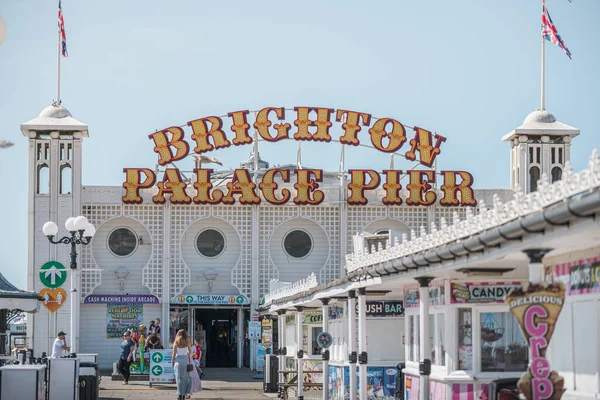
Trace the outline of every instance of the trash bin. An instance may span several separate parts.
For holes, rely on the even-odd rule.
[[[7,365],[0,368],[0,400],[26,399],[37,400],[44,400],[46,388],[46,365]]]
[[[489,383],[488,392],[488,400],[508,400],[513,398],[518,399],[517,383],[520,378],[505,378],[492,381]],[[517,397],[512,397],[514,392],[517,394]]]
[[[398,400],[404,400],[404,374],[402,371],[405,367],[405,363],[401,362],[403,363],[398,363],[396,367],[398,371],[397,370],[396,380],[395,399]]]
[[[48,379],[48,400],[77,400],[77,391],[79,368],[79,359],[75,358],[50,358],[48,361],[49,368]]]
[[[79,367],[79,400],[99,400],[99,384],[100,378],[99,369],[96,363],[90,362],[80,362]]]
[[[278,356],[266,354],[265,359],[265,364],[263,378],[264,376],[263,387],[265,393],[278,393],[278,380],[279,376],[278,371]]]

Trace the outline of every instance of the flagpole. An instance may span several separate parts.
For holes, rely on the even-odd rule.
[[[60,25],[58,28],[58,49],[57,58],[58,58],[57,62],[58,66],[57,71],[57,100],[55,104],[60,105],[61,101],[60,100],[60,75],[61,75],[60,71],[61,61],[60,63],[61,55],[61,34]]]
[[[544,111],[545,109],[545,40],[546,42],[544,35],[541,35],[542,42],[541,63],[541,110]]]

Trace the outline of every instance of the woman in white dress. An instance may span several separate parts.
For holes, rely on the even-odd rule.
[[[178,400],[184,400],[187,396],[191,396],[192,390],[192,372],[194,369],[192,361],[191,341],[189,336],[184,329],[180,329],[177,333],[175,340],[173,344],[172,363],[174,369],[177,387]],[[190,364],[191,369],[187,368]]]

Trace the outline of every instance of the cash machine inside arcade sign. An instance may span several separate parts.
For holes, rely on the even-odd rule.
[[[382,204],[395,205],[428,206],[435,203],[438,195],[432,188],[437,176],[432,168],[446,138],[440,135],[418,127],[412,128],[413,132],[408,132],[404,125],[392,118],[372,119],[370,114],[350,110],[313,107],[295,107],[294,130],[290,123],[285,121],[285,107],[266,107],[256,113],[252,125],[260,139],[270,143],[292,138],[298,141],[331,142],[332,138],[330,131],[334,120],[341,124],[341,136],[334,139],[343,145],[357,146],[367,141],[376,149],[385,153],[399,153],[410,161],[417,161],[426,169],[394,170],[383,170],[361,169],[349,170],[350,181],[347,187],[349,193],[347,201],[349,205],[364,205],[368,203],[364,192],[378,188],[383,181]],[[153,203],[162,204],[168,200],[174,204],[233,204],[237,201],[241,204],[259,204],[261,200],[258,190],[269,204],[281,205],[291,201],[298,205],[317,205],[325,200],[324,192],[318,189],[323,177],[323,169],[296,169],[292,172],[285,169],[274,168],[266,171],[258,184],[253,182],[248,169],[235,169],[226,190],[212,187],[211,179],[212,169],[196,168],[192,179],[195,190],[190,190],[176,167],[166,167],[162,179],[157,184],[158,192],[152,198]],[[164,166],[187,157],[191,151],[199,155],[218,149],[251,144],[254,140],[250,132],[249,110],[228,112],[228,123],[218,116],[209,116],[186,122],[191,130],[190,140],[186,140],[184,130],[179,126],[172,126],[148,135],[154,144],[154,152],[158,154],[158,164]],[[473,177],[468,171],[440,171],[442,197],[439,204],[443,206],[476,205],[472,187]],[[156,173],[151,168],[124,168],[125,177],[123,203],[130,204],[142,204],[140,190],[153,187],[157,181]],[[286,183],[294,179],[295,196],[285,188],[278,193],[277,178]],[[406,200],[400,197],[401,179],[404,175],[408,176]],[[366,133],[361,134],[362,127],[370,127]]]

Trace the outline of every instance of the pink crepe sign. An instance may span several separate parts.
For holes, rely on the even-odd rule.
[[[552,371],[549,363],[545,356],[556,325],[557,320],[563,306],[565,297],[565,287],[561,282],[549,284],[537,284],[527,283],[520,287],[511,291],[505,300],[518,323],[529,346],[530,352],[530,362],[528,370],[524,373],[516,385],[528,400],[559,400],[565,391],[564,386],[564,380],[556,371]]]

